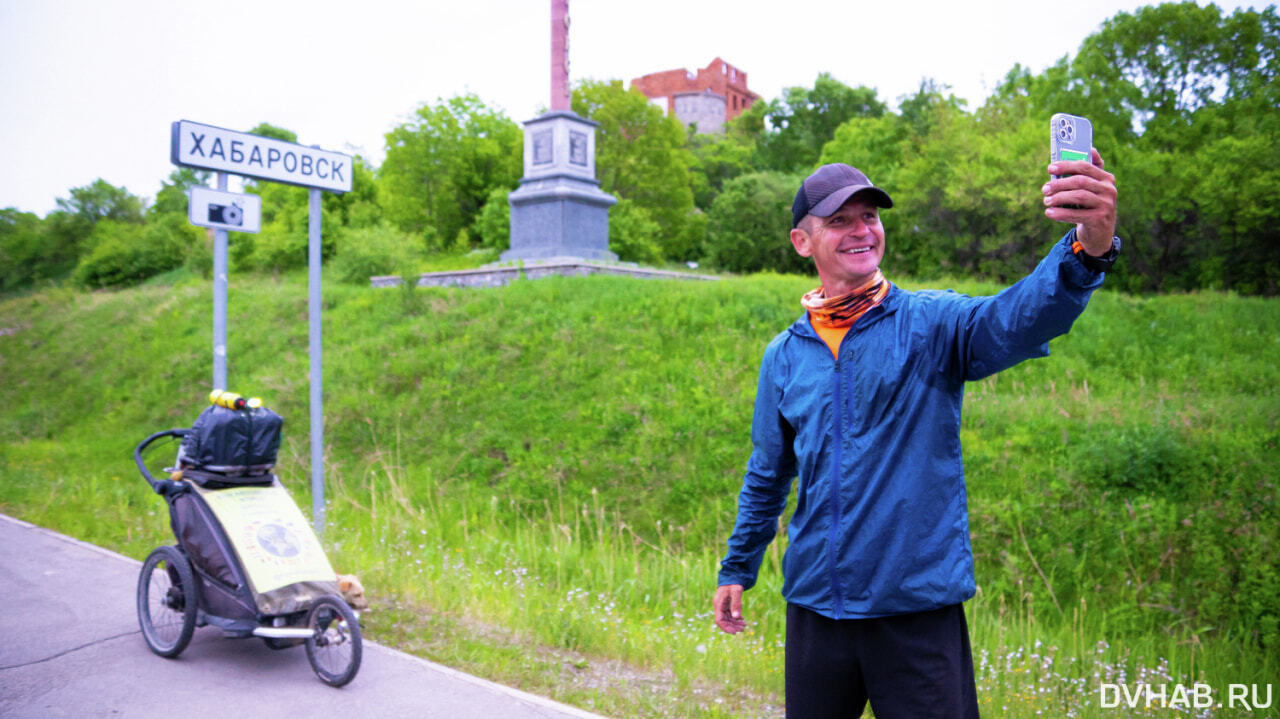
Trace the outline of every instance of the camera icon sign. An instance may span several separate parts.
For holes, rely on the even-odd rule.
[[[260,199],[256,195],[232,193],[201,187],[194,187],[190,189],[189,219],[195,225],[255,234],[260,231],[261,215]]]
[[[225,205],[211,203],[208,207],[208,221],[225,225],[240,226],[243,224],[244,214],[243,209],[238,205],[234,203],[230,203]]]

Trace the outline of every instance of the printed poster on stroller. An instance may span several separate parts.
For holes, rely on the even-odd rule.
[[[301,582],[334,582],[336,575],[311,527],[285,489],[278,484],[265,487],[237,487],[201,493],[222,524],[236,551],[256,592],[262,594],[284,586]]]

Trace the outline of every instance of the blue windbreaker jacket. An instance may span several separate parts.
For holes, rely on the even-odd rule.
[[[971,297],[948,291],[907,291],[894,286],[884,301],[855,322],[840,344],[838,362],[812,327],[806,314],[768,344],[762,361],[752,427],[753,448],[740,494],[737,520],[719,576],[719,584],[754,585],[764,551],[774,536],[793,478],[798,478],[798,496],[785,557],[783,594],[787,601],[832,618],[864,618],[930,610],[964,601],[975,593],[959,432],[964,382],[987,376],[1029,358],[1048,355],[1048,340],[1067,332],[1103,278],[1072,255],[1073,228],[1028,277],[991,297]]]

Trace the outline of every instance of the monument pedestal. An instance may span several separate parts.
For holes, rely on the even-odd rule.
[[[546,259],[556,257],[572,257],[597,260],[617,260],[617,255],[608,250],[608,208],[617,202],[616,198],[600,189],[600,182],[594,177],[595,129],[598,123],[582,118],[569,110],[549,112],[525,123],[524,142],[524,176],[518,189],[510,194],[510,249],[501,255],[501,261]]]

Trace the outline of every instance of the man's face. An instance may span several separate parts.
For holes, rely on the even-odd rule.
[[[885,242],[884,231],[879,219],[879,207],[856,195],[845,202],[837,212],[826,218],[809,216],[797,229],[792,230],[790,237],[797,252],[802,256],[813,258],[827,298],[848,293],[871,280],[878,268],[884,253]]]

